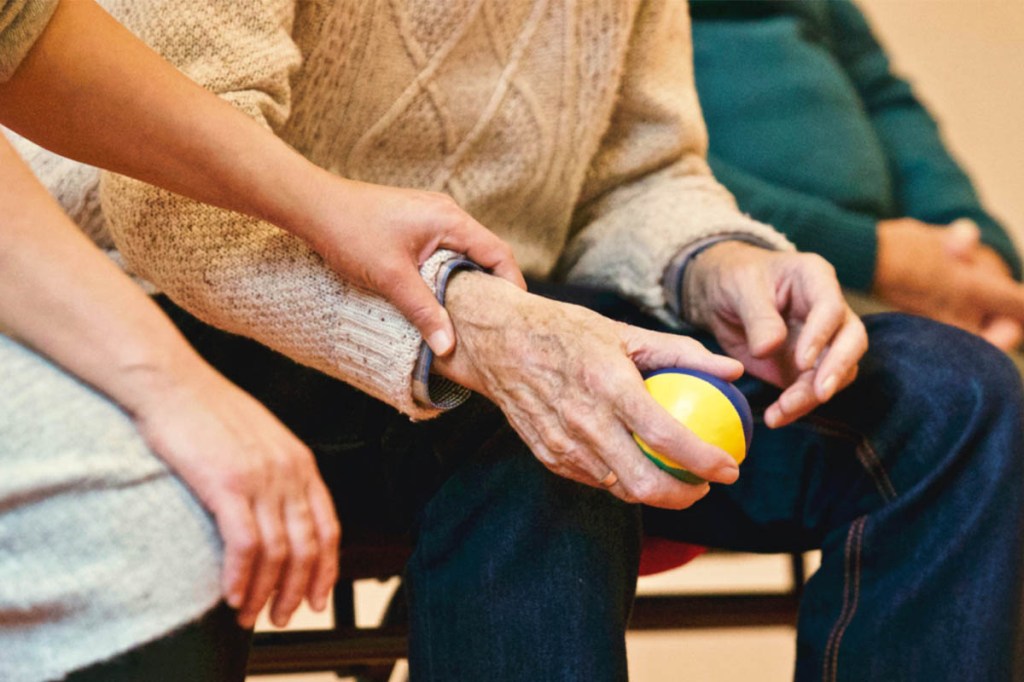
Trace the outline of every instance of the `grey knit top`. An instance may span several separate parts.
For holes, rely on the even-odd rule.
[[[146,446],[131,421],[116,405],[10,338],[0,335],[0,679],[4,682],[36,682],[59,679],[72,670],[88,666],[163,635],[199,617],[219,600],[220,541],[211,519],[188,490]],[[0,81],[8,81],[50,19],[58,0],[6,0],[0,4]]]

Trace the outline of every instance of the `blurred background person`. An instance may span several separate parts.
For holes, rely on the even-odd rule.
[[[1006,351],[1021,342],[1024,317],[1024,291],[1018,283],[1022,262],[1006,229],[983,207],[971,182],[942,141],[937,124],[906,82],[893,73],[888,57],[858,7],[849,0],[746,1],[694,0],[692,6],[696,83],[710,134],[709,160],[716,176],[734,193],[742,209],[782,230],[802,250],[819,253],[832,263],[857,308],[863,311],[887,307],[924,315],[975,332]]]

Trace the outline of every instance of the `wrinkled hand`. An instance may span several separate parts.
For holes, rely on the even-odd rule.
[[[455,354],[435,362],[435,370],[496,402],[537,458],[554,473],[594,487],[612,471],[618,481],[608,489],[620,499],[669,508],[685,508],[707,493],[709,486],[684,484],[659,469],[643,455],[631,435],[634,431],[653,448],[708,481],[731,483],[738,477],[738,466],[727,453],[700,440],[654,401],[646,389],[639,371],[667,367],[687,367],[705,371],[731,381],[743,371],[738,361],[711,353],[693,339],[647,331],[610,320],[585,309],[528,294],[501,280],[478,272],[458,273],[449,284],[446,301],[459,337]]]
[[[972,220],[962,219],[953,222],[944,232],[946,252],[958,260],[977,267],[989,273],[999,273],[1006,280],[1013,281],[1011,268],[996,251],[980,242],[980,230]],[[1002,350],[1010,350],[1019,346],[1024,337],[1024,323],[1010,316],[1000,315],[990,315],[982,319],[979,335]]]
[[[867,348],[867,335],[862,323],[846,304],[832,266],[817,255],[770,251],[737,241],[725,241],[705,250],[687,268],[685,285],[685,315],[688,321],[711,331],[728,354],[740,360],[751,374],[785,390],[765,412],[765,423],[772,428],[786,425],[809,413],[855,379],[859,360]]]
[[[317,222],[317,230],[304,230],[312,246],[333,270],[349,281],[380,294],[390,302],[417,328],[436,355],[447,355],[454,348],[455,336],[449,315],[419,275],[419,267],[438,249],[447,249],[464,254],[478,265],[524,289],[525,284],[510,247],[466,213],[448,196],[440,193],[390,187],[346,180],[331,176],[317,210],[322,217]]]
[[[968,220],[955,221],[951,226],[935,226],[907,218],[880,222],[878,226],[878,249],[874,293],[899,309],[933,318],[979,335],[1005,351],[1017,346],[1024,335],[1024,288],[1014,281],[1007,265],[995,251],[980,243],[978,227]]]
[[[273,596],[271,619],[275,625],[284,626],[305,596],[315,610],[323,610],[338,573],[338,550],[340,528],[330,495],[318,473],[312,453],[258,402],[204,365],[188,375],[182,370],[170,382],[160,381],[148,393],[149,399],[131,413],[146,442],[189,486],[214,517],[225,545],[222,587],[227,604],[239,610],[238,621],[243,627],[251,628],[264,605]]]

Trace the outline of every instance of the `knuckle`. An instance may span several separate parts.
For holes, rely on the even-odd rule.
[[[630,482],[628,486],[624,485],[628,494],[639,502],[646,503],[655,501],[660,491],[660,487],[653,476],[649,475],[643,475]]]
[[[602,394],[606,392],[612,382],[611,376],[613,373],[607,371],[607,367],[599,367],[594,363],[585,363],[579,368],[578,373],[580,383],[592,394]]]
[[[657,422],[646,424],[640,437],[656,451],[667,454],[677,448],[680,441],[679,432],[680,427],[678,427],[674,424],[667,424],[663,421],[659,420]]]
[[[262,544],[258,535],[251,531],[247,531],[239,533],[230,540],[231,544],[237,553],[246,557],[251,557],[261,550]]]
[[[564,417],[564,419],[567,431],[577,439],[583,438],[586,439],[592,434],[599,432],[601,425],[600,420],[596,418],[592,410],[582,409],[569,411]]]
[[[442,192],[426,192],[426,198],[431,210],[447,221],[453,221],[461,219],[465,214],[452,197]]]
[[[321,538],[322,543],[327,547],[333,549],[339,545],[341,538],[341,529],[340,524],[336,521],[332,521],[323,532]]]
[[[275,565],[283,563],[288,556],[288,550],[284,541],[279,537],[265,539],[263,554],[267,562]]]
[[[301,469],[301,465],[297,458],[293,456],[287,451],[283,451],[277,453],[272,460],[272,464],[270,474],[280,480],[292,480],[298,476]]]
[[[293,563],[305,568],[313,564],[319,553],[318,549],[313,543],[303,542],[294,547],[291,553],[290,558]]]
[[[831,277],[835,277],[836,272],[834,267],[830,262],[820,255],[815,253],[803,253],[801,255],[808,267],[816,271],[819,275]]]
[[[286,447],[285,457],[290,461],[298,473],[308,476],[316,470],[316,461],[312,451],[304,444],[296,440]]]
[[[488,246],[493,253],[491,258],[495,263],[502,262],[514,265],[515,259],[514,253],[510,245],[502,241],[490,231],[485,229],[483,234],[488,240]]]
[[[432,301],[429,303],[416,303],[405,306],[404,314],[411,323],[417,327],[423,327],[434,322],[435,314],[437,308]]]
[[[249,493],[258,488],[261,481],[258,472],[259,468],[251,458],[236,458],[230,466],[219,471],[218,482],[220,487],[247,497]]]
[[[581,447],[577,446],[569,449],[563,456],[562,461],[564,466],[578,471],[586,471],[591,468],[586,465],[591,458],[588,455],[588,451]]]
[[[548,433],[545,439],[546,448],[552,457],[559,461],[565,461],[567,457],[571,454],[574,448],[574,444],[572,440],[563,433],[559,432]]]

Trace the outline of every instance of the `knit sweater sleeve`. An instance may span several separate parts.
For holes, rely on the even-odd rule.
[[[10,79],[48,23],[58,3],[58,0],[0,0],[0,82],[5,82]]]
[[[419,405],[413,397],[413,373],[423,342],[417,331],[389,303],[337,277],[302,240],[268,223],[198,203],[123,176],[104,173],[100,187],[101,202],[112,238],[132,272],[150,281],[182,307],[211,325],[257,340],[299,362],[343,380],[415,418],[433,417],[439,410]],[[291,35],[293,0],[235,3],[198,3],[193,0],[152,0],[144,13],[133,8],[134,0],[116,0],[107,3],[115,16],[189,76],[271,129],[278,129],[289,116],[290,94],[289,76],[301,61]],[[441,250],[425,263],[421,274],[433,287],[434,277],[455,254]]]
[[[712,236],[736,234],[773,248],[792,249],[787,239],[773,229],[740,213],[732,196],[713,177],[706,160],[707,135],[695,92],[689,19],[685,4],[668,0],[648,0],[638,12],[620,86],[618,103],[600,148],[593,159],[574,219],[574,235],[559,265],[560,274],[571,281],[613,289],[669,322],[675,319],[667,305],[662,282],[663,272],[677,254],[692,243]]]
[[[904,215],[934,224],[948,224],[959,218],[970,218],[980,227],[982,241],[999,253],[1010,266],[1016,278],[1021,278],[1021,260],[1008,233],[982,206],[969,178],[949,152],[941,137],[937,123],[916,96],[907,82],[893,74],[888,58],[859,9],[850,0],[838,0],[828,3],[836,54],[865,104],[875,130],[884,147],[893,178],[898,203]]]

